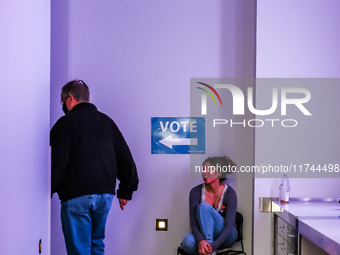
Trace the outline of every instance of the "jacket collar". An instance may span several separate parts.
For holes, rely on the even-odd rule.
[[[76,105],[71,109],[70,113],[73,112],[85,110],[90,110],[92,111],[97,110],[96,106],[94,104],[87,102],[81,102]]]

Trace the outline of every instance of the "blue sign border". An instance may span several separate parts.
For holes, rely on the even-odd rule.
[[[151,117],[151,154],[205,154],[205,117]]]

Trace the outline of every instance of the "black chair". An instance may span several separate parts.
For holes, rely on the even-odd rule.
[[[238,237],[235,243],[236,243],[240,242],[241,248],[240,250],[235,250],[230,247],[218,250],[216,252],[217,255],[231,255],[242,254],[246,255],[245,251],[244,253],[243,236],[243,217],[241,213],[237,212],[236,213],[236,219],[235,217],[236,228],[238,232]],[[191,254],[187,254],[181,247],[178,247],[177,251],[177,255],[189,255]]]

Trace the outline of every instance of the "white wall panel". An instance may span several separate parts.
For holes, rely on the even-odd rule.
[[[340,42],[340,34],[338,29],[340,4],[337,0],[324,1],[316,0],[309,1],[305,0],[299,1],[277,1],[257,0],[257,28],[256,77],[261,78],[336,78],[340,76],[340,50],[338,46]],[[296,128],[288,131],[283,129],[257,129],[255,135],[256,139],[255,148],[255,164],[259,164],[265,161],[276,163],[290,164],[299,161],[306,163],[316,162],[339,163],[338,155],[340,138],[338,132],[340,126],[339,119],[339,102],[337,98],[340,92],[338,86],[321,86],[310,86],[312,98],[308,105],[312,110],[313,116],[304,124],[304,117],[300,115],[298,119],[302,123]],[[255,182],[254,253],[264,255],[270,254],[268,247],[271,243],[271,225],[270,214],[258,213],[258,203],[259,197],[279,196],[280,179],[256,178]],[[339,197],[340,192],[339,188],[340,178],[327,179],[323,178],[295,178],[291,174],[291,197]],[[263,94],[269,88],[263,87],[257,87],[257,103],[264,100]]]

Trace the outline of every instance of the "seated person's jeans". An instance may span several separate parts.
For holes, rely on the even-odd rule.
[[[111,194],[94,194],[92,195],[80,196],[63,202],[61,206],[61,213],[62,227],[65,239],[66,247],[68,255],[104,255],[104,247],[105,227],[107,218],[112,202],[114,196]]]
[[[197,208],[196,217],[198,222],[200,226],[201,231],[205,237],[205,240],[209,243],[211,243],[219,236],[223,229],[224,225],[224,218],[209,204],[205,202],[201,202]],[[181,248],[188,254],[198,254],[198,244],[194,237],[192,233],[186,235],[183,240],[181,244]],[[231,234],[219,248],[225,248],[230,247],[234,244],[237,239],[238,235],[237,230],[235,225]]]

